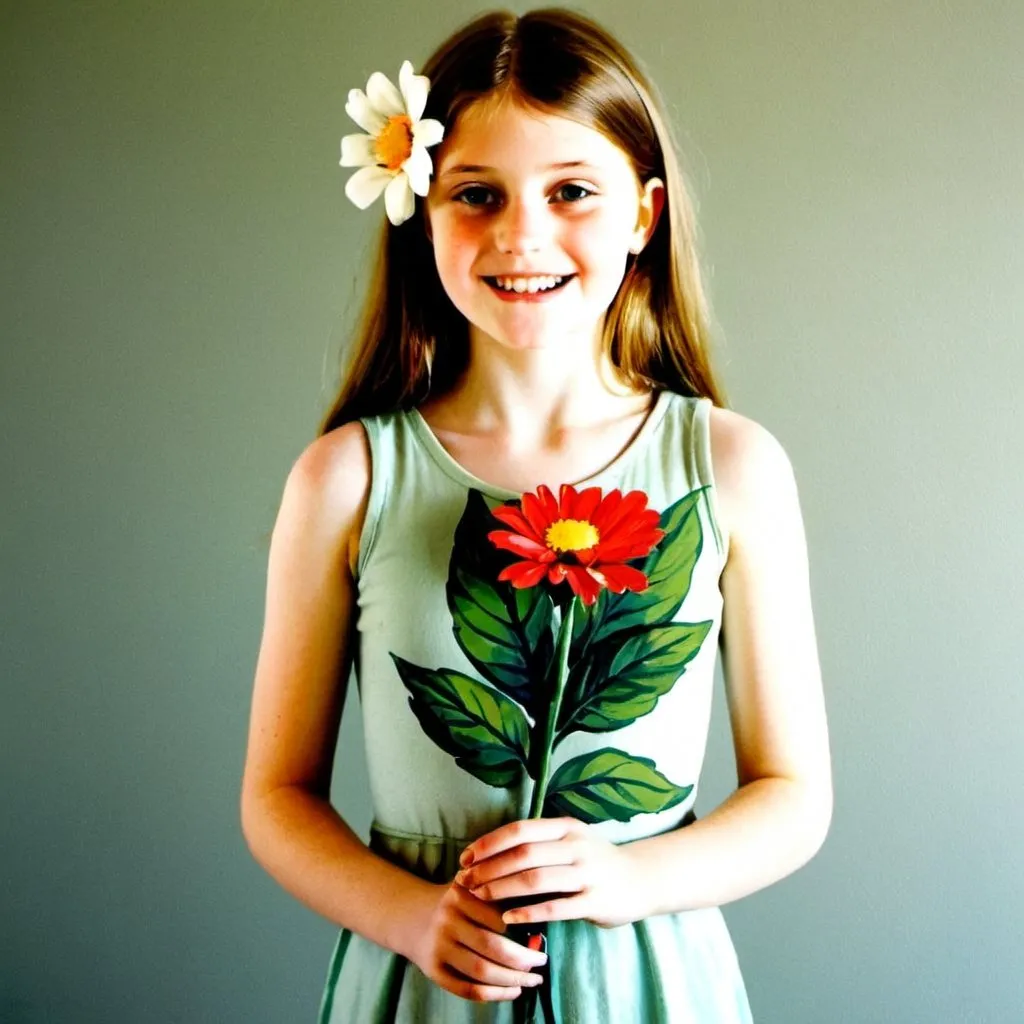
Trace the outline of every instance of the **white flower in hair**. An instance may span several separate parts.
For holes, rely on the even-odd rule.
[[[388,219],[396,226],[410,218],[414,211],[414,194],[426,196],[434,166],[426,148],[442,141],[444,128],[439,120],[422,118],[428,96],[429,78],[413,74],[412,64],[407,60],[401,65],[398,89],[381,71],[370,75],[365,93],[358,89],[350,90],[345,109],[347,114],[368,134],[347,135],[341,139],[341,167],[361,167],[345,184],[346,195],[360,209],[366,209],[383,191]]]

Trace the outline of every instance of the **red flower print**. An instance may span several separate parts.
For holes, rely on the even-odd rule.
[[[557,501],[550,489],[541,484],[536,493],[526,492],[518,505],[504,505],[494,508],[493,515],[510,529],[490,532],[487,538],[497,547],[518,554],[524,559],[505,568],[498,577],[518,588],[533,587],[545,578],[553,585],[566,581],[587,606],[595,603],[603,586],[616,593],[645,590],[649,582],[641,571],[623,563],[647,555],[665,534],[658,527],[660,512],[647,508],[647,495],[638,489],[623,495],[617,488],[602,496],[600,487],[588,487],[578,493],[571,485],[562,485]]]

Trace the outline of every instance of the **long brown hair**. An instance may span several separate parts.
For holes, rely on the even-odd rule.
[[[547,8],[521,15],[499,10],[473,19],[441,45],[419,72],[431,80],[424,117],[440,119],[449,134],[461,110],[477,100],[510,94],[516,101],[581,123],[602,133],[629,156],[641,183],[656,175],[666,184],[666,200],[654,232],[639,256],[634,256],[604,320],[603,346],[625,385],[638,391],[663,388],[725,404],[713,375],[708,350],[708,315],[697,256],[695,220],[668,123],[660,113],[652,87],[625,49],[596,22],[566,9]],[[320,426],[321,435],[347,421],[411,406],[449,389],[464,371],[469,357],[469,326],[443,290],[424,225],[422,199],[417,197],[417,214],[398,227],[384,221],[358,334],[339,393]]]

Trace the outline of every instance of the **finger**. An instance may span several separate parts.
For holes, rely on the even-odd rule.
[[[576,863],[579,852],[578,844],[574,840],[564,839],[558,841],[520,845],[463,869],[456,875],[455,882],[472,891],[495,879],[535,868],[572,865]]]
[[[579,893],[586,887],[579,867],[558,867],[533,868],[496,879],[473,889],[473,894],[481,900],[492,901],[550,893]]]
[[[463,977],[458,973],[450,970],[442,965],[438,970],[444,988],[462,998],[477,1002],[508,1001],[516,999],[522,992],[522,987],[491,986],[476,984]]]
[[[450,933],[462,945],[493,962],[517,971],[525,972],[542,967],[547,963],[548,958],[545,952],[532,949],[518,941],[485,928],[480,927],[471,921],[464,919],[460,922],[456,922]]]
[[[585,897],[578,895],[567,898],[550,900],[531,904],[527,906],[506,911],[503,916],[507,924],[522,924],[562,920],[573,920],[586,918],[588,914]]]
[[[477,839],[466,848],[460,858],[460,865],[464,867],[495,855],[520,844],[535,842],[548,842],[564,838],[570,834],[577,834],[577,829],[583,824],[576,819],[561,816],[561,818],[549,818],[523,819],[506,824]]]
[[[503,933],[506,929],[500,910],[491,904],[482,900],[472,892],[460,885],[454,883],[453,887],[458,899],[458,908],[466,919],[497,933]]]
[[[444,952],[444,960],[447,965],[473,983],[510,988],[532,987],[544,980],[540,975],[507,967],[495,962],[460,943],[455,942]]]

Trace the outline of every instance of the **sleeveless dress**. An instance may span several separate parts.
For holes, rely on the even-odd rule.
[[[527,817],[532,780],[498,786],[481,780],[432,737],[429,717],[413,699],[410,677],[459,679],[495,694],[479,669],[488,663],[471,659],[473,636],[459,635],[450,595],[455,563],[469,549],[464,521],[472,509],[518,501],[522,495],[490,485],[472,475],[448,454],[416,409],[363,418],[371,453],[371,486],[358,555],[355,672],[361,703],[373,814],[369,846],[380,855],[432,882],[449,882],[458,870],[459,855],[472,840],[508,821]],[[709,434],[710,400],[661,391],[631,444],[601,472],[573,486],[646,492],[649,506],[662,515],[661,592],[673,598],[645,612],[649,634],[690,638],[684,664],[664,647],[631,669],[649,694],[638,715],[625,714],[621,727],[574,731],[554,750],[552,766],[610,748],[634,765],[648,764],[675,794],[664,810],[595,814],[591,826],[610,842],[627,842],[690,824],[706,745],[723,599],[718,585],[727,555],[718,523]],[[734,948],[721,913],[717,907],[659,915],[613,929],[578,920],[546,924],[550,969],[548,1005],[559,1024],[737,1024],[752,1019]],[[513,1003],[467,1001],[435,985],[412,962],[347,929],[340,930],[320,1006],[319,1024],[513,1024]],[[629,799],[628,784],[610,794],[609,800]],[[678,666],[667,681],[657,670],[666,664]],[[614,719],[617,709],[605,702],[603,715]]]

